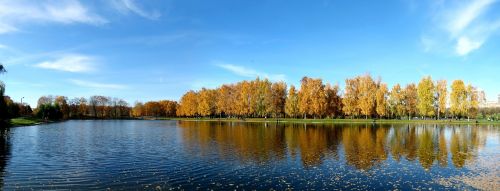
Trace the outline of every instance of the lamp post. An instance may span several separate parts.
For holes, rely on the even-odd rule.
[[[23,105],[23,98],[25,97],[22,97],[21,100],[21,105]]]

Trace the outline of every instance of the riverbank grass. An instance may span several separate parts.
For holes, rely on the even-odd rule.
[[[39,124],[43,122],[41,119],[38,119],[30,117],[21,117],[17,118],[14,118],[10,120],[10,125],[14,127],[23,126],[27,126]]]

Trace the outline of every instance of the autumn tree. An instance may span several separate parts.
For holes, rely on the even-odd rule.
[[[431,77],[429,76],[427,77],[422,78],[418,85],[417,90],[418,97],[417,106],[419,113],[422,117],[433,117],[435,114],[434,106],[435,104],[435,89],[434,84]]]
[[[130,117],[130,114],[131,110],[128,103],[124,100],[119,98],[116,107],[117,113],[117,117],[121,118],[126,117]],[[174,114],[175,116],[175,113]]]
[[[57,96],[54,101],[54,103],[58,105],[61,110],[61,112],[63,116],[62,118],[64,119],[68,119],[69,118],[69,114],[70,110],[69,106],[67,102],[68,98],[64,96]]]
[[[271,113],[272,113],[274,117],[282,117],[285,112],[285,106],[287,91],[286,93],[287,86],[285,82],[276,82],[272,84],[271,89]]]
[[[358,116],[360,114],[360,110],[358,107],[359,103],[358,105],[360,94],[360,77],[355,77],[357,78],[350,79],[346,79],[345,81],[346,85],[345,86],[344,95],[342,100],[343,106],[342,110],[346,116],[347,115],[348,115],[352,117],[354,116]]]
[[[476,87],[473,87],[473,86],[469,84],[466,89],[467,93],[466,104],[466,114],[469,120],[471,118],[476,118],[479,108],[478,92]]]
[[[342,102],[341,98],[339,94],[339,89],[338,85],[331,86],[329,83],[325,86],[326,102],[326,115],[332,118],[341,115],[342,106]]]
[[[159,103],[161,107],[163,116],[166,117],[174,117],[176,116],[176,112],[178,105],[176,101],[164,100],[160,100]]]
[[[222,85],[221,87],[217,89],[217,97],[218,99],[216,101],[216,112],[219,116],[220,118],[223,114],[227,115],[229,115],[233,112],[231,112],[231,108],[233,97],[233,89],[231,85]]]
[[[376,94],[376,112],[379,117],[383,117],[387,116],[388,112],[387,110],[388,106],[387,105],[387,101],[388,89],[386,84],[380,84],[377,89]]]
[[[149,101],[144,104],[143,111],[142,115],[144,116],[148,116],[157,117],[161,115],[162,109],[160,103],[155,101]]]
[[[437,114],[439,120],[441,116],[441,114],[445,114],[446,109],[447,97],[447,81],[445,80],[439,80],[438,82],[437,80],[436,91],[437,109]]]
[[[253,93],[252,83],[247,81],[242,81],[244,82],[241,82],[236,85],[236,89],[237,95],[235,103],[235,112],[238,116],[243,117],[243,118],[248,116],[254,112],[254,108],[252,105],[252,91]]]
[[[135,117],[140,117],[144,115],[143,113],[144,109],[144,107],[143,103],[139,102],[136,102],[134,105],[133,109],[132,110],[132,115]]]
[[[258,78],[255,80],[250,82],[250,88],[253,90],[249,92],[250,94],[250,107],[253,108],[248,114],[254,114],[259,117],[267,117],[272,111],[272,92],[271,88],[272,84],[268,79],[261,80]]]
[[[78,102],[79,106],[78,107],[79,114],[82,118],[82,116],[86,116],[88,111],[88,103],[86,98],[82,97],[80,98],[79,98]]]
[[[286,106],[285,111],[288,116],[294,118],[298,116],[299,112],[298,100],[298,96],[295,86],[291,85],[289,91],[288,90],[288,95],[286,101]]]
[[[179,104],[179,108],[177,111],[177,115],[179,116],[194,117],[197,115],[198,109],[198,93],[195,92],[191,90],[184,94],[181,99]]]
[[[397,85],[394,85],[390,92],[388,101],[389,109],[391,113],[391,116],[397,116],[401,118],[402,116],[406,115],[405,111],[406,111],[404,103],[404,92],[399,84],[395,84]]]
[[[404,92],[404,98],[405,112],[408,116],[408,117],[410,121],[412,117],[416,115],[417,111],[417,106],[418,94],[416,86],[414,83],[413,83],[406,85]]]
[[[450,111],[454,116],[455,117],[460,117],[465,116],[466,112],[466,110],[467,104],[466,106],[467,98],[467,91],[464,82],[461,80],[454,80],[452,83],[451,89],[450,102]]]
[[[101,118],[105,118],[107,109],[106,107],[109,103],[110,98],[105,96],[101,96],[97,95],[98,96],[92,96],[91,99],[91,104],[94,112],[94,116],[95,118],[99,117]]]
[[[305,77],[301,81],[301,88],[298,94],[299,96],[299,109],[300,113],[304,115],[304,119],[308,115],[316,117],[322,117],[326,111],[326,95],[324,91],[324,85],[321,79],[316,79]]]
[[[198,105],[198,111],[197,113],[202,116],[212,116],[215,114],[216,110],[216,99],[217,93],[215,90],[205,89],[207,88],[202,88],[202,90],[197,94],[199,94]]]
[[[367,118],[372,115],[375,108],[375,102],[376,84],[368,73],[360,78],[359,85],[359,98],[358,107],[363,115]]]
[[[79,98],[74,98],[69,100],[68,99],[69,111],[69,118],[78,118],[80,117],[78,108],[79,104]]]

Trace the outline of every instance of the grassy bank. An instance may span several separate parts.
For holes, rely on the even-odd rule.
[[[21,117],[17,118],[14,118],[10,120],[10,124],[12,127],[27,126],[34,125],[42,123],[44,123],[44,121],[40,119],[29,117]]]
[[[410,120],[388,119],[303,119],[281,118],[277,119],[273,118],[246,118],[245,120],[233,118],[179,118],[156,118],[162,120],[172,120],[195,121],[215,121],[238,122],[269,122],[292,123],[376,123],[380,124],[389,123],[414,123],[437,124],[496,124],[500,124],[500,121],[475,120],[471,119],[470,121],[466,120],[424,120],[418,119]]]

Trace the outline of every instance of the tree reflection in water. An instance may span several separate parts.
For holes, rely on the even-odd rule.
[[[443,168],[449,165],[449,156],[454,167],[461,168],[469,161],[473,161],[474,157],[477,153],[478,148],[484,146],[487,132],[491,128],[480,128],[476,126],[442,125],[396,124],[390,125],[368,124],[292,124],[229,122],[185,121],[179,121],[178,125],[182,128],[183,141],[185,146],[198,149],[199,154],[211,154],[213,147],[217,148],[215,152],[222,157],[236,157],[240,162],[266,163],[272,160],[285,160],[289,158],[301,160],[303,167],[308,168],[322,165],[325,159],[345,160],[349,165],[361,170],[365,170],[384,162],[390,157],[397,162],[403,159],[409,161],[418,161],[424,170],[429,170],[435,163]]]
[[[0,190],[2,190],[3,186],[3,182],[5,175],[5,169],[10,158],[11,154],[10,135],[10,128],[5,125],[0,125]]]

